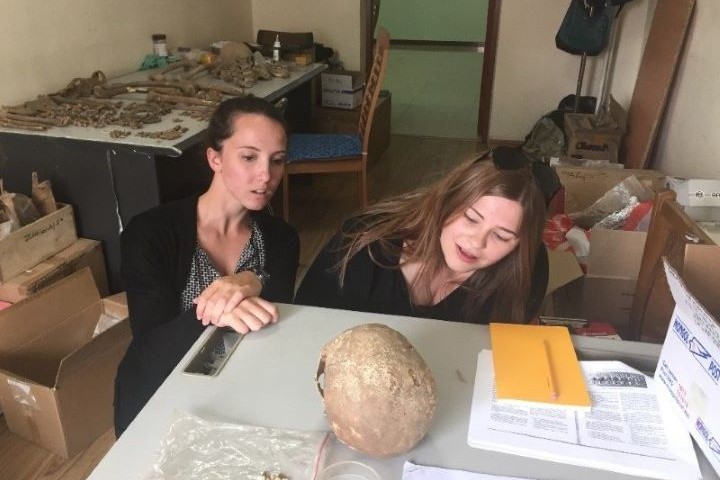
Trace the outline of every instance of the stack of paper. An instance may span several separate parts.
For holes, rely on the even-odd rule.
[[[653,379],[620,362],[610,361],[580,362],[592,399],[592,410],[588,412],[543,406],[525,406],[511,405],[497,402],[495,396],[492,352],[484,350],[479,354],[468,434],[468,445],[478,448],[635,475],[668,480],[690,480],[702,478],[690,437],[682,423],[671,411],[663,396],[656,395]]]

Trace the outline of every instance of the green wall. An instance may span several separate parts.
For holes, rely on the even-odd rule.
[[[378,24],[386,28],[393,39],[439,41],[483,42],[485,35],[488,4],[488,0],[444,0],[440,1],[426,0],[381,0]]]

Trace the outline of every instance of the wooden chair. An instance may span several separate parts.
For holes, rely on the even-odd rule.
[[[372,68],[369,73],[361,107],[357,134],[294,134],[290,136],[288,150],[288,161],[285,167],[283,182],[283,218],[287,221],[289,217],[290,176],[297,174],[321,174],[347,172],[358,174],[358,191],[361,207],[365,208],[368,202],[367,187],[367,160],[370,134],[369,135],[385,72],[390,39],[388,32],[381,28],[378,34]]]
[[[676,270],[681,271],[684,261],[685,245],[689,243],[714,245],[710,238],[694,221],[688,217],[676,201],[676,194],[671,190],[659,190],[655,196],[651,220],[643,253],[642,261],[632,305],[629,329],[631,340],[638,340],[663,343],[675,304],[666,279],[662,258],[666,257],[668,261]]]

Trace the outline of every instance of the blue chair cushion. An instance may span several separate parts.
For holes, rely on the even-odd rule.
[[[362,153],[362,143],[359,136],[355,134],[292,134],[289,139],[288,146],[288,163],[304,160],[332,160],[339,157],[360,156]]]

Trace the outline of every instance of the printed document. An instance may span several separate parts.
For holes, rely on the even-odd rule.
[[[672,412],[668,401],[656,395],[653,379],[620,362],[610,361],[580,362],[592,400],[592,409],[588,412],[567,410],[550,406],[525,407],[500,403],[495,398],[492,358],[491,351],[484,350],[479,354],[467,443],[473,447],[636,475],[668,480],[683,479],[700,479],[701,475],[690,437],[679,419]]]

